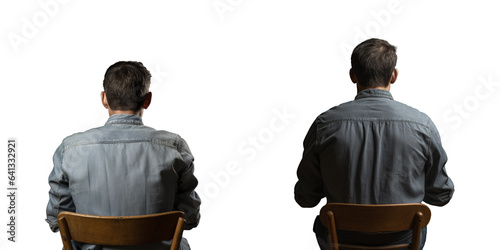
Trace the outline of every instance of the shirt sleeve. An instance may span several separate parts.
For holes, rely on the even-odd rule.
[[[297,182],[294,190],[296,202],[302,207],[315,207],[325,195],[323,187],[323,182],[321,174],[319,158],[318,156],[316,143],[317,129],[316,123],[313,123],[308,132],[304,140],[304,150],[302,159],[298,167],[297,172],[298,181]]]
[[[442,146],[440,137],[436,127],[431,121],[430,124],[429,154],[429,155],[425,171],[426,171],[425,182],[425,193],[424,202],[432,205],[443,206],[447,204],[452,198],[454,191],[454,184],[447,174],[445,167],[447,160],[447,155]]]
[[[46,216],[47,214],[46,222],[48,222],[50,227],[53,232],[57,232],[59,229],[57,222],[57,217],[60,212],[65,211],[69,211],[74,212],[76,211],[74,203],[71,196],[68,184],[68,179],[66,175],[62,172],[63,150],[64,147],[62,143],[57,149],[53,156],[53,160],[54,166],[50,174],[48,179],[50,188],[49,193],[49,199],[46,210]]]
[[[174,209],[179,210],[184,212],[186,217],[186,222],[185,229],[188,230],[194,228],[199,224],[200,216],[200,208],[201,200],[195,190],[198,184],[198,180],[194,175],[194,165],[193,163],[194,159],[186,142],[181,137],[180,141],[179,148],[183,161],[176,163],[176,170],[179,176],[177,192],[174,207]]]

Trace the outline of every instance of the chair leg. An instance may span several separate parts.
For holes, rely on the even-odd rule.
[[[177,250],[180,248],[180,244],[182,240],[182,235],[184,227],[185,221],[185,219],[181,217],[178,220],[176,228],[172,241],[171,248],[169,249],[173,250]]]
[[[423,216],[422,212],[417,212],[414,218],[413,225],[413,233],[412,237],[411,250],[418,250],[419,248],[421,232],[422,226],[421,225]]]
[[[330,223],[328,224],[329,240],[331,250],[339,250],[338,240],[336,231],[335,220],[334,215],[332,211],[330,211],[327,213]]]
[[[71,242],[71,238],[68,226],[66,220],[67,219],[63,217],[59,217],[58,220],[59,228],[62,241],[64,250],[73,250],[72,244]]]

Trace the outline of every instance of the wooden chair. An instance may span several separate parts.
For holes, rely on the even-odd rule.
[[[328,203],[320,210],[320,218],[323,225],[327,227],[330,239],[330,246],[332,250],[347,249],[393,249],[408,248],[415,250],[419,248],[420,235],[421,229],[425,227],[429,223],[431,215],[430,209],[425,204],[404,204],[382,205],[368,205],[335,203]],[[339,244],[336,230],[342,230],[362,232],[375,232],[411,230],[413,228],[412,244],[402,244],[386,246],[378,246],[374,247],[354,245]]]
[[[172,239],[171,250],[175,250],[179,249],[185,224],[184,213],[180,211],[174,211],[162,213],[136,216],[98,216],[81,214],[70,212],[61,212],[58,216],[58,223],[63,244],[65,250],[73,250],[71,240],[75,241],[99,245],[136,245],[164,241]]]

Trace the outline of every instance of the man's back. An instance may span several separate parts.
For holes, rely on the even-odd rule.
[[[304,139],[304,154],[297,171],[298,181],[295,186],[295,199],[301,207],[315,207],[324,196],[328,202],[372,204],[407,203],[419,203],[424,201],[430,204],[442,206],[448,203],[454,193],[454,186],[445,169],[447,157],[441,143],[438,131],[428,116],[404,104],[394,101],[389,91],[398,78],[396,47],[381,39],[371,38],[354,47],[351,57],[351,68],[348,72],[352,82],[356,84],[357,94],[355,100],[335,107],[318,116]],[[356,234],[347,231],[339,235],[339,242],[344,243],[372,245],[406,243],[411,236],[411,230],[386,234]],[[326,230],[317,217],[314,228],[320,247],[325,250],[330,246]],[[426,227],[421,232],[420,250],[425,242]]]
[[[62,210],[86,214],[108,216],[127,216],[151,214],[176,210],[184,211],[186,220],[185,229],[189,230],[198,225],[200,216],[200,198],[195,191],[198,182],[194,174],[193,157],[186,143],[180,136],[164,131],[158,131],[143,125],[142,116],[151,103],[152,94],[149,90],[151,82],[151,74],[141,62],[131,61],[119,61],[110,66],[106,71],[103,82],[103,90],[100,94],[101,103],[110,117],[104,126],[75,134],[64,139],[53,156],[54,167],[49,177],[49,200],[46,211],[48,224],[53,232],[58,232],[57,217]],[[168,242],[162,242],[157,244],[121,247],[119,249],[164,249]],[[102,249],[93,245],[77,246],[77,249]],[[181,249],[191,249],[184,237],[181,243]],[[106,247],[104,249],[117,249]]]
[[[109,216],[125,216],[149,214],[178,210],[185,212],[187,221],[186,230],[198,225],[199,217],[199,207],[200,201],[194,190],[198,183],[193,174],[193,158],[185,141],[178,135],[164,131],[158,131],[143,125],[140,116],[125,114],[118,114],[110,117],[105,126],[93,129],[67,137],[56,151],[54,158],[54,169],[48,179],[51,186],[51,195],[47,210],[49,222],[54,230],[55,218],[60,211],[74,211],[85,214]]]
[[[445,205],[451,197],[453,187],[442,167],[447,160],[446,155],[439,142],[439,136],[433,123],[426,115],[404,104],[394,101],[389,91],[376,89],[363,90],[356,96],[356,100],[335,107],[318,116],[308,133],[304,142],[304,155],[298,170],[299,179],[295,191],[297,202],[304,206],[315,206],[321,198],[326,196],[328,202],[337,202],[366,204],[419,203],[424,200],[430,204]],[[311,170],[321,174],[322,182],[314,185],[314,180],[310,181],[305,178],[301,178],[301,174],[310,175]],[[319,159],[319,163],[314,165],[315,159]],[[448,196],[442,192],[448,189]]]

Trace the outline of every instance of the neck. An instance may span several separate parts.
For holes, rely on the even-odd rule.
[[[109,116],[111,116],[117,114],[131,114],[136,115],[142,117],[143,113],[143,109],[138,110],[140,111],[124,110],[114,110],[108,109]]]
[[[385,87],[372,87],[362,86],[358,84],[357,85],[357,91],[358,93],[364,90],[369,89],[381,89],[385,90],[390,91],[390,84],[389,84]]]

